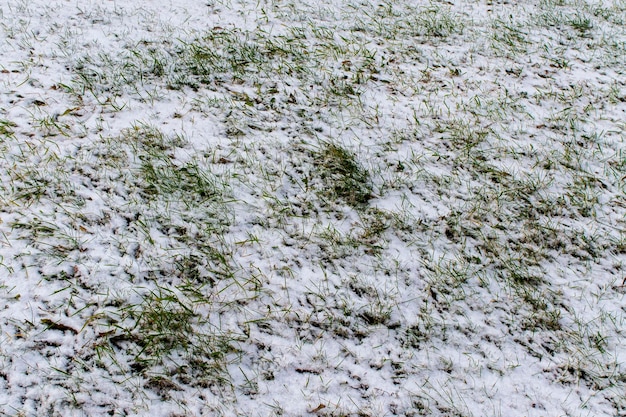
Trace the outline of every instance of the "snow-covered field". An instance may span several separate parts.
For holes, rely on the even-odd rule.
[[[551,416],[626,416],[626,1],[540,0],[523,1],[221,0],[48,0],[3,0],[0,13],[0,414],[14,416]]]

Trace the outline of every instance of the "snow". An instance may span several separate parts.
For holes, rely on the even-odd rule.
[[[295,1],[120,1],[8,0],[0,4],[0,345],[0,413],[4,415],[247,416],[617,416],[626,413],[624,274],[625,249],[624,148],[626,5],[621,1],[441,2]],[[343,148],[372,194],[364,205],[343,194],[340,161],[329,163],[328,144]]]

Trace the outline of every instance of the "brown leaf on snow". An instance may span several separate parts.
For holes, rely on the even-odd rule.
[[[309,413],[316,413],[327,407],[323,404],[319,404],[317,407],[309,411]]]

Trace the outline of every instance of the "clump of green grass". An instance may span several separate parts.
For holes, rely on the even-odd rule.
[[[590,18],[583,14],[577,14],[568,21],[569,25],[576,30],[583,36],[587,35],[590,30],[594,27],[592,22]]]
[[[148,160],[143,162],[140,170],[142,177],[145,181],[144,193],[148,196],[159,195],[177,199],[182,196],[189,198],[185,200],[180,199],[186,203],[194,202],[199,203],[220,195],[220,190],[216,184],[216,180],[206,171],[201,169],[196,162],[191,162],[179,167],[173,164],[168,160]]]
[[[171,151],[178,147],[182,147],[186,145],[185,139],[179,135],[166,135],[158,129],[150,125],[139,122],[129,128],[124,130],[119,139],[130,147],[135,152],[152,156],[157,156],[164,155],[167,151]]]
[[[157,129],[146,125],[139,124],[125,131],[119,139],[128,144],[141,162],[139,168],[134,172],[137,177],[135,181],[140,195],[148,201],[166,201],[182,203],[187,210],[202,205],[204,211],[215,211],[215,215],[224,208],[222,204],[224,197],[226,186],[221,180],[210,171],[208,164],[198,159],[194,159],[184,162],[178,162],[172,157],[175,150],[186,145],[185,139],[178,135],[166,135]]]
[[[1,137],[7,138],[13,136],[14,132],[13,128],[17,127],[17,124],[9,120],[4,119],[0,119],[0,137]]]
[[[507,20],[497,18],[492,23],[493,32],[492,37],[492,48],[497,52],[507,56],[514,56],[526,53],[531,42],[528,38],[529,34],[526,29],[522,24],[511,19]]]
[[[148,362],[158,360],[172,351],[177,349],[186,350],[192,346],[191,339],[196,315],[192,309],[169,289],[160,288],[156,291],[150,292],[144,299],[138,310],[132,314],[136,319],[136,325],[131,330],[141,349],[136,358]]]
[[[212,302],[208,299],[200,301],[190,299],[172,288],[159,286],[147,293],[140,304],[126,309],[125,313],[128,325],[119,325],[122,333],[115,337],[114,343],[125,342],[129,344],[128,348],[134,357],[130,365],[132,371],[146,376],[150,386],[157,379],[168,382],[154,387],[158,391],[165,387],[175,387],[174,380],[194,386],[225,385],[229,380],[227,371],[228,357],[237,351],[234,338],[213,325],[198,311],[202,306],[211,308]]]
[[[423,37],[431,39],[442,39],[456,33],[462,33],[463,29],[462,19],[448,8],[440,7],[434,4],[424,7],[416,7],[405,5],[397,6],[390,2],[385,2],[372,11],[360,10],[367,18],[360,22],[368,31],[373,30],[375,34],[389,40],[395,40],[410,37]]]
[[[321,149],[316,153],[315,158],[316,170],[324,185],[321,194],[330,199],[335,200],[341,199],[347,204],[354,207],[361,207],[366,205],[373,196],[373,190],[370,176],[368,171],[363,168],[356,159],[356,155],[343,147],[332,143],[327,143],[322,145]]]
[[[211,84],[215,82],[226,82],[233,81],[233,77],[237,79],[245,79],[254,66],[258,66],[266,61],[267,57],[263,52],[260,43],[250,39],[250,33],[239,30],[216,29],[207,32],[202,36],[180,45],[177,51],[178,58],[177,67],[177,82],[188,83],[193,86],[193,80],[185,77],[185,73],[192,74],[200,84]]]
[[[414,349],[418,349],[425,344],[435,335],[445,340],[446,334],[445,336],[446,327],[437,325],[433,319],[431,309],[427,304],[423,304],[420,308],[420,311],[413,323],[407,326],[402,337],[403,345]]]
[[[418,14],[413,22],[413,26],[415,33],[424,36],[429,36],[433,37],[444,38],[453,34],[462,32],[463,27],[458,16],[452,13],[447,9],[431,6],[424,9]]]

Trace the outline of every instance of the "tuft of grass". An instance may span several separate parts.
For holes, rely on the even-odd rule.
[[[458,15],[453,14],[451,10],[432,5],[421,10],[415,17],[413,29],[416,34],[429,37],[444,38],[456,33],[462,33],[463,27]]]
[[[528,52],[528,48],[531,43],[528,39],[528,35],[523,25],[511,19],[505,20],[498,18],[492,22],[493,35],[492,33],[492,47],[496,52],[501,53],[506,56],[515,56],[526,53]]]
[[[211,176],[209,172],[200,168],[197,162],[189,162],[182,166],[175,165],[169,160],[152,159],[143,161],[140,169],[141,177],[145,181],[144,192],[146,196],[162,196],[189,204],[200,204],[220,195],[221,189],[218,185],[217,180]]]
[[[461,34],[464,28],[463,19],[448,8],[433,4],[427,6],[417,7],[407,4],[397,5],[392,2],[383,2],[374,10],[358,10],[367,17],[358,23],[363,26],[363,30],[371,31],[387,40],[396,40],[417,37],[422,37],[431,40],[444,39],[453,34]]]
[[[576,30],[584,37],[588,32],[592,30],[594,26],[591,20],[588,16],[579,13],[572,17],[568,22],[570,26]]]
[[[0,119],[0,137],[3,138],[9,138],[13,136],[14,132],[13,128],[17,127],[17,124],[9,120],[4,119]]]
[[[362,207],[368,204],[369,200],[373,197],[373,190],[369,173],[358,162],[354,153],[339,145],[331,143],[325,143],[315,155],[315,168],[320,179],[322,180],[323,188],[320,193],[327,198],[333,200],[342,200],[347,204],[354,207]]]
[[[153,290],[148,291],[138,305],[127,307],[121,322],[126,324],[118,324],[118,334],[109,338],[110,343],[120,346],[125,345],[133,357],[130,367],[132,372],[147,376],[147,387],[158,391],[174,389],[176,381],[182,384],[194,386],[229,385],[227,367],[230,357],[237,352],[235,345],[236,339],[209,322],[201,312],[203,304],[187,297],[174,288],[158,286]],[[211,300],[203,299],[207,307],[211,308]],[[154,383],[161,380],[161,384]]]
[[[228,212],[224,204],[227,188],[226,183],[210,171],[209,162],[196,157],[186,161],[179,161],[173,158],[175,151],[186,146],[186,140],[180,135],[166,135],[149,125],[137,124],[131,128],[124,131],[118,140],[130,149],[139,161],[139,165],[136,170],[131,171],[134,183],[140,196],[145,199],[147,203],[157,204],[165,202],[179,206],[187,212],[188,216],[197,217],[199,208],[207,215],[212,215],[217,222],[227,223]]]

